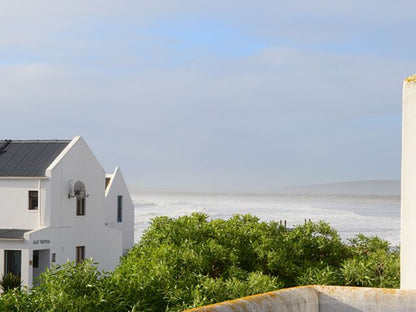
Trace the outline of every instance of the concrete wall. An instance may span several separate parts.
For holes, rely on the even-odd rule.
[[[416,311],[416,290],[380,289],[375,288],[353,287],[321,286],[307,286],[280,290],[273,292],[238,299],[194,309],[187,311],[200,312],[268,312],[274,311],[279,312],[290,312],[294,311],[303,312],[335,312],[339,311],[346,312],[412,312]]]
[[[318,286],[313,286],[318,293],[319,301],[319,312],[331,312],[335,311],[352,312],[364,311],[367,312],[391,312],[398,311],[405,312],[416,311],[416,290],[381,289],[377,288],[352,287]]]
[[[313,287],[296,287],[267,293],[243,298],[194,309],[187,311],[200,312],[281,312],[319,312],[318,294]]]

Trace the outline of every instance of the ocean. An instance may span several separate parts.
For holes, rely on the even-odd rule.
[[[327,222],[338,231],[343,240],[347,240],[361,233],[368,236],[376,236],[388,240],[392,246],[400,246],[400,195],[336,194],[294,194],[290,193],[272,194],[205,194],[149,192],[131,194],[135,207],[135,242],[139,241],[142,234],[150,224],[152,218],[164,215],[174,217],[191,214],[193,212],[204,212],[211,218],[218,218],[227,219],[236,214],[252,214],[265,221],[273,220],[287,222],[288,228],[299,224],[303,224],[306,220],[317,221],[322,220]]]

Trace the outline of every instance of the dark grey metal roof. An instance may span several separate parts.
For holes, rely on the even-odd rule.
[[[24,237],[24,233],[25,233],[32,230],[24,229],[0,229],[0,239],[23,239]]]
[[[62,151],[71,141],[69,140],[20,140],[16,141],[4,140],[0,140],[0,177],[40,177],[45,176],[45,172],[48,167]]]

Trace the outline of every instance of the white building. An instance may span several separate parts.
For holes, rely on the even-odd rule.
[[[36,278],[44,269],[52,264],[62,264],[68,261],[80,261],[85,258],[92,258],[103,270],[113,270],[121,255],[133,245],[134,215],[134,207],[120,169],[116,168],[113,174],[106,174],[94,155],[81,137],[76,137],[72,140],[42,141],[0,141],[0,277],[9,272],[20,275],[24,285],[32,285]]]

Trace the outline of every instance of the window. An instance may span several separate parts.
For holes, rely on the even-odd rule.
[[[78,181],[74,184],[73,188],[73,192],[71,193],[70,193],[69,197],[75,197],[76,199],[76,215],[79,216],[84,216],[86,212],[86,199],[89,195],[86,192],[86,188],[83,182],[82,181]]]
[[[123,196],[119,195],[117,197],[117,222],[122,222],[122,210]]]
[[[38,268],[39,266],[39,250],[34,250],[33,253],[33,266],[34,268]]]
[[[20,276],[21,274],[21,251],[19,250],[5,250],[4,253],[4,272],[5,274],[10,273],[15,274],[13,275]]]
[[[76,249],[76,262],[77,264],[82,262],[85,258],[85,246],[77,246]]]
[[[76,201],[76,215],[79,216],[84,216],[85,214],[85,198],[78,198],[77,196]]]
[[[51,256],[51,262],[55,263],[56,261],[56,253],[52,253]]]
[[[29,191],[29,210],[37,210],[38,208],[38,191]]]

